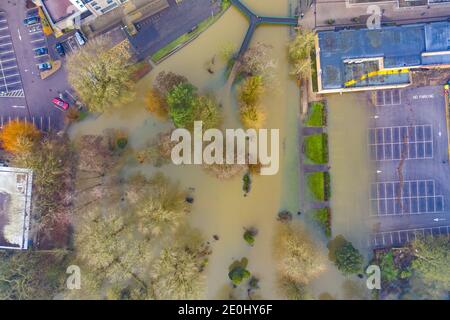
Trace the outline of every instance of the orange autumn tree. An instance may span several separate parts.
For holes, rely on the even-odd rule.
[[[32,124],[15,120],[17,121],[12,121],[5,125],[0,132],[0,139],[1,147],[7,151],[16,154],[28,151],[32,148],[34,143],[39,139],[41,135],[39,130]]]

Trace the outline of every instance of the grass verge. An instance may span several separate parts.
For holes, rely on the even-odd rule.
[[[324,173],[322,172],[316,172],[308,174],[307,174],[306,178],[308,187],[312,194],[315,199],[320,201],[324,201],[325,199],[325,184]]]
[[[305,126],[314,127],[319,127],[326,126],[326,109],[324,103],[321,101],[317,101],[311,103],[308,116],[306,120],[305,121]]]
[[[313,47],[310,54],[311,60],[311,74],[312,88],[313,92],[318,92],[318,86],[317,69],[317,65],[315,48]]]
[[[306,175],[306,179],[308,187],[315,200],[320,201],[327,201],[330,199],[331,193],[330,176],[328,172],[313,172],[315,173],[310,173]]]
[[[328,163],[328,137],[326,133],[316,134],[305,137],[304,142],[304,152],[306,157],[312,162],[316,164],[324,164]]]
[[[331,212],[330,208],[322,208],[320,209],[315,209],[312,213],[312,218],[323,230],[327,238],[331,238]]]

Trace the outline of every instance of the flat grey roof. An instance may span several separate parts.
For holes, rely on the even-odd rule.
[[[362,29],[354,29],[334,31],[324,31],[318,33],[320,53],[321,76],[323,89],[339,89],[345,87],[346,78],[344,60],[349,59],[363,59],[379,57],[384,58],[384,68],[402,68],[450,64],[450,54],[438,53],[448,51],[450,47],[450,23],[446,21],[421,24],[414,24],[398,26],[386,26],[376,30]],[[382,79],[376,79],[366,86],[385,84],[405,83],[408,79],[406,74],[384,75]],[[421,54],[435,52],[434,55],[423,56]]]
[[[32,186],[32,170],[7,167],[0,167],[0,249],[28,249],[28,237],[30,217]]]

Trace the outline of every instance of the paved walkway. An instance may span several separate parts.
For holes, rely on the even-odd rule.
[[[327,172],[329,169],[329,165],[327,164],[304,164],[303,168],[305,173],[320,172]]]
[[[303,135],[309,135],[318,134],[322,133],[326,131],[325,128],[321,127],[304,127],[302,131]]]
[[[249,20],[250,24],[243,42],[239,51],[239,57],[247,50],[254,32],[258,25],[267,24],[275,25],[298,26],[298,18],[294,17],[277,17],[259,16],[252,12],[242,1],[238,0],[231,0],[232,5],[233,5],[243,13]]]

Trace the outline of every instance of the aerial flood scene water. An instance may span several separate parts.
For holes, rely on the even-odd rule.
[[[0,299],[189,300],[359,300],[448,299],[450,287],[450,232],[448,204],[450,193],[446,176],[450,176],[448,142],[449,122],[447,56],[434,57],[446,51],[426,37],[450,28],[450,22],[412,23],[408,20],[395,28],[367,17],[366,4],[350,0],[351,6],[323,1],[271,0],[142,0],[86,2],[19,1],[19,6],[0,4],[0,55],[0,68],[0,103],[6,103],[0,116],[0,196]],[[7,31],[17,23],[19,36],[4,33],[15,44],[2,44],[2,23]],[[380,11],[394,21],[400,14],[386,3],[379,3]],[[37,70],[28,75],[29,59],[37,59]],[[408,18],[414,19],[417,8],[408,10]],[[61,15],[66,2],[69,16]],[[428,19],[437,10],[432,5]],[[388,43],[398,42],[395,51]],[[10,199],[18,202],[13,211]],[[12,69],[21,75],[15,80]]]

